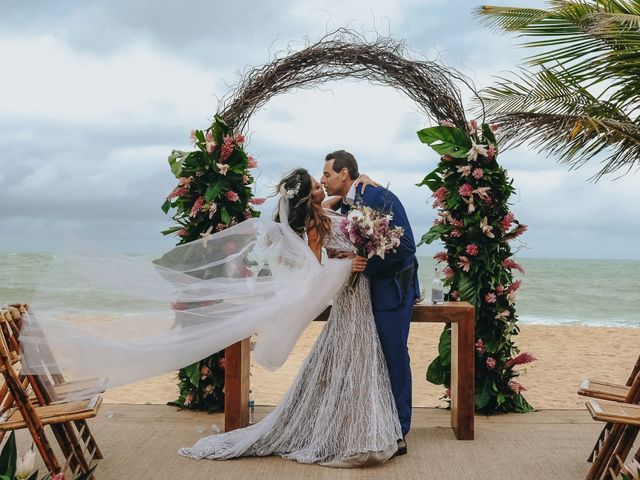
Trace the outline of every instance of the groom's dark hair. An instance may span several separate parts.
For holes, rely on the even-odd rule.
[[[354,156],[350,153],[344,150],[337,150],[326,155],[325,161],[334,160],[333,167],[334,172],[340,172],[343,168],[347,168],[349,174],[350,180],[356,180],[359,176],[358,165],[356,160]]]

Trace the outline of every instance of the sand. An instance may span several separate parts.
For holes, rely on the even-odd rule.
[[[640,351],[640,329],[572,326],[521,325],[521,332],[515,341],[521,350],[533,353],[539,361],[524,367],[520,367],[522,374],[519,380],[528,390],[524,396],[537,409],[565,409],[584,408],[584,399],[576,395],[577,388],[582,378],[599,379],[625,383]],[[285,365],[276,372],[269,372],[251,362],[251,387],[257,405],[276,405],[287,390],[324,323],[316,322],[309,326],[300,339]],[[445,406],[440,399],[444,391],[442,387],[429,384],[425,378],[427,365],[436,354],[438,338],[443,326],[437,324],[412,324],[409,344],[413,374],[413,402],[416,407]],[[105,403],[152,404],[165,403],[177,398],[176,372],[110,390],[104,396]]]

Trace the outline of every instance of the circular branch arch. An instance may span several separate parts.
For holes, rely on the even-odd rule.
[[[438,120],[447,120],[464,130],[466,122],[460,93],[453,80],[460,79],[458,74],[434,62],[410,59],[404,42],[381,36],[371,43],[358,33],[343,28],[324,37],[315,44],[259,67],[253,68],[244,74],[238,86],[221,103],[220,114],[230,128],[237,131],[244,130],[250,117],[273,97],[296,88],[310,88],[330,81],[348,78],[366,80],[373,84],[389,86],[401,91],[414,101],[424,113]]]

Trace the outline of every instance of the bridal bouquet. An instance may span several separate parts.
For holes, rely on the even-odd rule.
[[[356,206],[351,209],[347,216],[340,224],[340,229],[349,239],[353,244],[358,255],[369,258],[378,256],[384,259],[386,254],[392,252],[400,245],[400,240],[405,230],[399,226],[391,227],[390,223],[392,216],[365,206]],[[358,273],[352,273],[348,286],[354,287],[359,277]]]

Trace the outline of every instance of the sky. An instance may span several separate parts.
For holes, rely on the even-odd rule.
[[[468,75],[479,89],[491,85],[495,77],[516,69],[529,52],[518,46],[518,37],[496,35],[474,18],[471,11],[482,3],[463,0],[248,1],[218,2],[199,0],[164,1],[136,0],[0,2],[0,217],[3,221],[0,252],[57,250],[69,232],[121,252],[162,252],[177,243],[176,237],[163,237],[159,232],[173,223],[159,208],[176,183],[166,159],[173,148],[187,149],[190,129],[208,127],[221,98],[232,91],[242,71],[266,63],[288,49],[297,50],[340,27],[349,27],[371,38],[378,34],[406,41],[412,56],[437,60]],[[434,124],[410,99],[394,89],[355,81],[325,83],[321,88],[296,90],[273,98],[251,118],[247,131],[247,150],[260,161],[255,195],[266,196],[283,173],[301,165],[319,177],[325,153],[342,148],[354,153],[362,171],[392,189],[404,204],[417,238],[429,228],[435,215],[427,189],[414,186],[437,165],[438,155],[417,140],[416,131]],[[507,168],[517,190],[512,209],[520,221],[529,225],[522,244],[514,245],[520,257],[549,258],[640,258],[635,241],[640,233],[640,172],[632,172],[620,178],[606,177],[595,184],[590,179],[599,168],[598,160],[572,172],[552,158],[525,147],[501,153],[500,161]],[[501,5],[543,7],[542,0],[495,0]],[[462,91],[471,118],[471,92]],[[420,254],[433,254],[437,245],[421,247]],[[274,203],[268,201],[262,210],[270,216]]]

